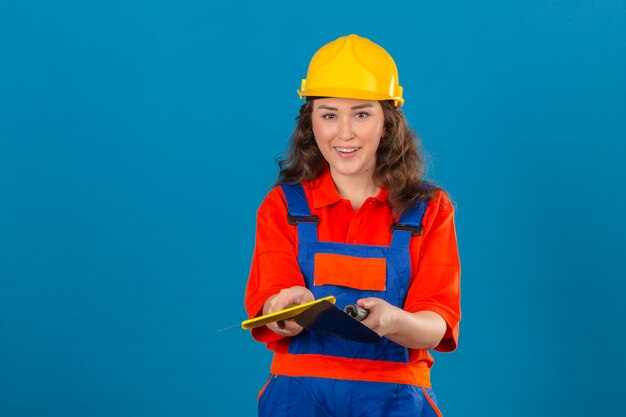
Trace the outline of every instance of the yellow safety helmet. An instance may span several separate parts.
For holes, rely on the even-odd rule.
[[[393,100],[396,106],[401,106],[404,102],[402,95],[402,88],[399,84],[398,73],[394,60],[385,49],[365,38],[352,34],[340,38],[325,45],[317,51],[311,60],[307,74],[307,78],[302,80],[301,89],[297,91],[301,98],[306,97],[327,97],[352,98],[370,100]]]

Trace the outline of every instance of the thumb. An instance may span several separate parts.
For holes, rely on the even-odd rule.
[[[313,300],[314,299],[310,294],[303,292],[296,294],[294,298],[293,299],[291,304],[296,305],[304,304],[305,303]]]
[[[360,299],[357,301],[357,305],[368,310],[374,307],[375,303],[376,303],[376,299],[372,297],[371,297]]]

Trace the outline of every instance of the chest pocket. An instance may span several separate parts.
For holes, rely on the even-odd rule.
[[[314,286],[332,285],[341,286],[361,290],[382,291],[386,291],[387,263],[387,258],[368,258],[337,254],[321,253],[314,254]]]

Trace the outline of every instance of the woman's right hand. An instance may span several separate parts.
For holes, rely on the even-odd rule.
[[[286,308],[291,306],[313,301],[314,297],[311,291],[305,287],[299,286],[283,289],[277,294],[273,295],[268,298],[264,305],[263,314],[269,314]],[[295,336],[304,329],[293,320],[282,320],[277,322],[267,324],[266,326],[275,333],[284,336]]]

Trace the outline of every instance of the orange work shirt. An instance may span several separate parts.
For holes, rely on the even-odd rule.
[[[447,322],[447,331],[435,351],[453,351],[457,346],[460,311],[460,265],[453,217],[454,208],[444,191],[437,191],[435,197],[429,201],[423,220],[422,238],[412,237],[410,245],[411,273],[408,293],[403,309],[409,312],[432,311],[440,315]],[[298,245],[297,226],[287,224],[287,203],[282,189],[276,186],[267,195],[257,212],[256,241],[245,298],[245,306],[250,318],[261,314],[265,301],[282,289],[297,286],[306,286],[298,264]],[[328,169],[315,181],[303,182],[303,187],[312,214],[319,217],[318,232],[319,241],[354,244],[390,246],[392,235],[393,214],[388,202],[386,189],[381,189],[376,196],[367,198],[356,212],[350,202],[339,195],[329,171]],[[277,335],[264,326],[252,330],[252,335],[256,340],[267,343],[268,349],[286,352],[290,338]],[[422,362],[423,366],[432,367],[433,357],[425,349],[409,349],[410,362]]]

